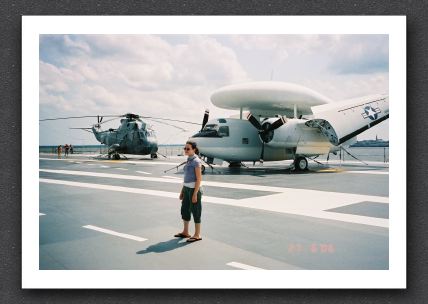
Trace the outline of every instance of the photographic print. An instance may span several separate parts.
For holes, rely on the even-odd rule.
[[[394,31],[372,28],[355,32],[355,19],[349,18],[350,31],[332,32],[336,19],[317,32],[316,16],[309,25],[302,21],[309,30],[279,31],[274,22],[262,32],[241,26],[229,32],[222,27],[215,33],[216,17],[207,18],[203,28],[190,32],[188,26],[196,24],[191,17],[171,17],[171,21],[188,20],[176,30],[159,20],[152,28],[139,32],[122,23],[121,31],[104,29],[72,30],[65,16],[64,26],[49,32],[42,26],[33,33],[32,47],[37,44],[37,61],[32,53],[32,92],[38,91],[31,102],[34,111],[25,108],[35,125],[38,152],[31,162],[38,175],[36,182],[38,197],[32,196],[32,224],[32,250],[38,250],[38,256],[31,256],[32,278],[40,274],[52,286],[76,286],[73,280],[103,277],[97,284],[85,283],[87,287],[171,287],[180,273],[190,277],[200,272],[209,280],[196,283],[196,287],[244,287],[261,288],[314,287],[376,287],[368,281],[404,271],[404,266],[390,268],[392,260],[405,264],[405,253],[393,249],[405,245],[405,185],[398,180],[405,176],[405,167],[393,167],[400,149],[395,144],[405,137],[405,120],[390,131],[390,109],[405,109],[405,84],[400,73],[405,57],[393,54],[392,44],[399,43]],[[387,286],[399,286],[403,281],[402,276]],[[141,275],[146,276],[141,282],[128,283]],[[39,17],[39,21],[52,25],[51,19]],[[137,17],[147,24],[156,19]],[[61,283],[52,283],[57,276],[65,278]],[[324,274],[333,280],[321,283]],[[228,17],[231,27],[236,17]],[[346,277],[351,278],[347,283],[339,282]]]

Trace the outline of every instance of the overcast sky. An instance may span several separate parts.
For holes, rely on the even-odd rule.
[[[40,118],[83,115],[123,114],[130,112],[142,115],[172,118],[201,122],[205,108],[210,108],[210,117],[227,117],[238,112],[219,109],[210,104],[210,94],[221,86],[247,81],[270,80],[292,82],[306,86],[334,100],[339,100],[377,93],[388,93],[388,35],[382,35],[199,35],[40,35]],[[95,123],[96,119],[72,120],[40,123],[40,145],[75,144],[98,144],[93,135],[79,130],[70,130],[69,127],[87,127]],[[157,133],[159,143],[182,143],[197,130],[198,126],[176,124],[189,130],[186,132],[151,121]],[[358,140],[375,138],[376,134],[381,138],[388,139],[388,120],[358,136]],[[107,127],[117,127],[120,122],[116,121],[103,125]]]

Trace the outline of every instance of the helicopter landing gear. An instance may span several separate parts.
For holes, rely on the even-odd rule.
[[[294,167],[296,171],[304,171],[308,169],[308,162],[306,158],[302,156],[298,156],[300,157],[295,158],[294,163]]]
[[[149,156],[153,159],[159,158],[158,157],[156,153],[155,153],[154,153]]]
[[[113,153],[108,153],[108,159],[112,159],[113,158],[115,160],[120,160],[121,158],[119,153],[117,152],[111,152]]]

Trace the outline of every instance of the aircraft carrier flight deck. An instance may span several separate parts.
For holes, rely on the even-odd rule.
[[[180,156],[154,159],[133,155],[126,160],[108,160],[85,154],[74,154],[59,160],[55,154],[40,153],[39,266],[41,270],[63,269],[84,270],[169,269],[199,270],[280,269],[333,269],[360,270],[389,268],[389,231],[388,164],[381,161],[368,161],[364,164],[356,160],[330,160],[326,166],[310,160],[308,170],[300,173],[291,171],[289,161],[257,163],[245,163],[246,167],[230,168],[225,164],[206,169],[203,179],[202,216],[202,241],[191,243],[173,236],[182,230],[179,194],[182,185],[183,167],[165,172],[184,161]],[[192,220],[190,232],[194,233]]]

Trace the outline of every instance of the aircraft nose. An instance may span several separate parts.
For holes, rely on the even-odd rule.
[[[195,140],[200,132],[198,132],[189,137],[189,140]]]

